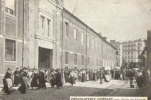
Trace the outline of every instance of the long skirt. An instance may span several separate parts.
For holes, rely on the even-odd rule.
[[[86,75],[84,74],[82,74],[82,80],[80,81],[85,82],[86,80]]]
[[[142,77],[138,77],[136,78],[137,86],[140,88],[144,87],[143,86],[143,78]]]
[[[19,78],[20,77],[16,76],[14,78],[14,84],[15,86],[19,85],[20,81],[19,82]]]
[[[21,81],[21,84],[18,90],[22,93],[25,94],[27,90],[28,86],[28,78],[27,77],[23,77]]]
[[[74,77],[70,77],[70,82],[71,84],[75,84],[75,78]]]
[[[39,86],[38,81],[38,79],[32,79],[31,82],[31,87],[38,87]]]
[[[63,85],[61,79],[56,79],[56,83],[57,87],[61,87]]]
[[[4,85],[3,89],[5,93],[10,94],[12,87],[12,79],[6,78],[8,79],[3,79],[3,85]]]
[[[51,78],[50,81],[51,87],[54,87],[56,85],[56,81],[55,78]]]

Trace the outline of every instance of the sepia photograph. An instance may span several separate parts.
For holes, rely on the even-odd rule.
[[[151,100],[151,0],[0,0],[0,100]]]

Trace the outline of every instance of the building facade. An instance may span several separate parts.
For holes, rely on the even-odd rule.
[[[123,52],[122,48],[122,44],[119,42],[114,40],[110,40],[110,42],[116,49],[116,65],[114,66],[119,67],[123,66],[122,65],[122,52]]]
[[[7,68],[11,68],[13,71],[17,67],[24,66],[22,67],[37,68],[61,68],[59,67],[66,68],[64,67],[73,68],[78,68],[83,69],[88,68],[97,69],[101,67],[114,67],[116,58],[115,54],[117,49],[113,46],[100,35],[71,13],[63,7],[63,0],[0,0],[0,53],[1,51],[0,58],[0,73],[2,76],[6,72]]]
[[[141,53],[143,50],[145,46],[145,43],[143,39],[139,39],[137,40],[125,42],[122,43],[122,49],[123,53],[122,51],[123,55],[123,63],[129,63],[134,62],[135,63],[139,62],[139,58],[138,57]]]
[[[97,69],[101,67],[105,67],[108,69],[112,67],[114,67],[115,63],[115,47],[114,47],[108,42],[103,37],[88,26],[78,18],[71,13],[66,9],[64,7],[63,12],[63,36],[62,34],[63,52],[64,59],[63,62],[63,66],[70,68],[91,69]]]

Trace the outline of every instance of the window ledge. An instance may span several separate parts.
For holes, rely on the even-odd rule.
[[[15,20],[16,20],[16,16],[10,14],[5,12],[5,15]]]
[[[4,61],[4,63],[15,63],[16,64],[18,62],[14,61]]]

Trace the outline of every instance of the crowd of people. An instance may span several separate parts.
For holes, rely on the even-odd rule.
[[[18,90],[19,91],[24,94],[29,88],[33,89],[37,88],[35,89],[39,89],[43,88],[46,89],[46,82],[50,82],[52,87],[55,85],[56,85],[58,89],[60,87],[62,86],[62,82],[61,78],[62,76],[61,71],[60,69],[52,70],[54,69],[50,70],[40,69],[33,68],[35,69],[23,68],[16,68],[16,69],[13,73],[12,70],[9,68],[8,68],[3,80],[3,86],[4,84],[3,90],[5,93],[10,94],[12,90],[13,85],[15,87],[19,87]]]
[[[69,68],[61,69],[63,68],[57,69],[40,69],[32,68],[34,69],[24,68],[26,67],[22,68],[23,67],[19,68],[15,68],[17,69],[13,72],[9,67],[4,77],[3,81],[4,87],[3,89],[5,93],[10,94],[13,86],[15,87],[19,87],[18,89],[21,93],[25,94],[28,89],[39,89],[43,88],[46,89],[46,82],[50,84],[52,88],[55,87],[59,88],[63,86],[64,83],[69,83],[73,86],[77,81],[81,82],[92,81],[98,81],[98,79],[101,85],[105,80],[105,82],[109,82],[112,79],[121,80],[125,80],[127,76],[130,80],[130,86],[133,87],[134,79],[136,79],[138,87],[142,87],[143,84],[141,71],[135,72],[131,70],[128,70],[128,71],[116,69],[106,70],[104,68],[96,69],[67,69]]]

